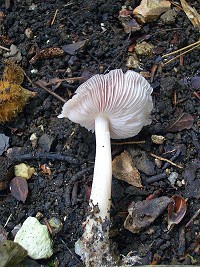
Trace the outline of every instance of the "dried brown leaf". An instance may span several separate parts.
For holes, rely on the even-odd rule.
[[[28,193],[28,186],[27,182],[24,178],[20,177],[15,177],[15,179],[14,177],[10,183],[10,188],[12,196],[16,199],[23,202],[24,203],[27,197]]]
[[[115,158],[112,163],[114,177],[120,180],[122,180],[136,187],[142,187],[142,185],[139,171],[137,169],[133,164],[133,163],[132,159],[130,155],[127,151],[123,151],[119,156],[115,157]]]
[[[47,164],[42,164],[41,163],[40,168],[45,175],[51,175],[51,170]]]
[[[168,197],[167,196],[163,196],[161,197],[149,200],[140,201],[136,203],[132,203],[132,205],[128,210],[129,214],[126,219],[124,223],[124,227],[128,230],[134,233],[137,233],[150,225],[158,216],[162,214],[162,213],[167,207],[172,200]]]
[[[181,4],[183,9],[189,20],[190,20],[194,27],[197,27],[200,31],[200,15],[196,10],[196,9],[191,7],[185,0],[181,0]]]
[[[169,204],[168,209],[168,230],[170,230],[174,225],[179,223],[183,218],[184,217],[187,210],[187,204],[185,199],[178,195],[171,196],[173,201]]]
[[[180,115],[175,121],[176,122],[174,122],[165,129],[165,132],[177,132],[181,131],[185,129],[190,129],[192,127],[194,120],[193,116],[187,113],[184,113]]]
[[[73,55],[77,52],[76,51],[82,48],[86,45],[87,40],[83,40],[85,41],[81,41],[74,43],[62,46],[62,48],[64,51],[65,52],[71,55]]]

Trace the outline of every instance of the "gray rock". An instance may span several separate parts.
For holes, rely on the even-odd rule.
[[[47,134],[44,134],[39,138],[38,143],[39,147],[44,151],[42,152],[49,152],[51,149],[52,145],[54,141],[54,138],[51,136]]]
[[[161,16],[160,18],[163,23],[167,25],[174,24],[176,19],[177,15],[176,11],[172,9],[171,9],[167,11],[162,15]]]
[[[140,151],[142,150],[138,149],[129,148],[128,150],[133,160],[133,162],[136,168],[140,171],[148,175],[155,175],[156,173],[155,169],[155,165],[153,161],[149,159],[145,151]]]
[[[0,135],[0,155],[2,155],[4,151],[6,151],[9,145],[9,137],[5,136],[7,135],[1,134]]]

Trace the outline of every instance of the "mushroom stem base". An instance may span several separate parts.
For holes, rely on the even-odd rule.
[[[113,250],[111,245],[110,242],[108,233],[109,231],[109,222],[101,222],[96,220],[98,219],[91,218],[88,216],[83,236],[76,242],[75,247],[75,252],[80,256],[86,267],[109,267],[118,266],[117,264],[118,260],[118,256],[114,256]]]

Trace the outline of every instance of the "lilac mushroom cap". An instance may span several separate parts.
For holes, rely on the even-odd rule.
[[[118,139],[131,137],[137,135],[140,131],[142,127],[151,123],[150,115],[153,105],[151,94],[153,90],[148,82],[139,74],[130,70],[125,73],[121,69],[111,70],[108,74],[102,75],[95,75],[78,87],[73,98],[67,101],[64,105],[61,114],[57,117],[61,118],[66,117],[93,132],[95,131],[95,118],[100,115],[106,118],[109,121],[110,137],[114,139]]]

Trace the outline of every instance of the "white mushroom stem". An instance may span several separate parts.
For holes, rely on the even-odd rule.
[[[111,205],[111,194],[112,172],[112,167],[111,146],[110,137],[109,122],[107,118],[101,114],[95,118],[96,149],[96,154],[92,188],[91,192],[90,201],[91,213],[87,218],[83,235],[81,240],[77,241],[75,248],[76,253],[80,255],[84,262],[87,267],[94,266],[98,267],[101,266],[108,266],[103,263],[104,261],[110,264],[109,266],[114,266],[113,258],[110,253],[109,232],[110,207]],[[94,207],[98,207],[97,209]]]
[[[112,171],[112,164],[111,149],[110,138],[109,123],[107,119],[103,115],[99,115],[95,120],[95,124],[96,146],[96,154],[94,170],[93,181],[90,199],[90,205],[98,205],[100,212],[95,215],[103,220],[111,218],[110,217],[111,193]]]

